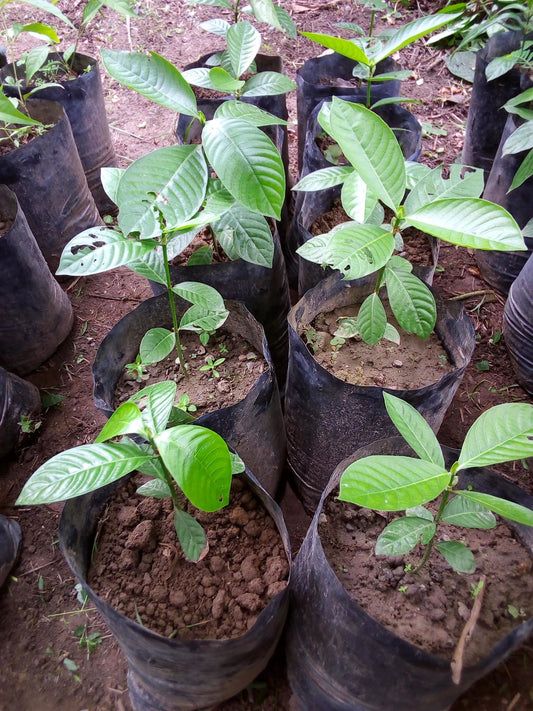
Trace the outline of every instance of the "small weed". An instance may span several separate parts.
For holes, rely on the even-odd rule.
[[[318,334],[314,328],[311,327],[305,330],[305,335],[306,343],[313,353],[317,352],[319,348],[318,343]]]
[[[42,423],[40,420],[34,420],[28,415],[22,414],[20,420],[18,424],[24,434],[29,434],[33,433],[38,429],[39,429]]]
[[[496,331],[489,340],[490,345],[497,345],[500,341],[502,336],[502,332],[500,331]]]
[[[138,354],[134,363],[130,363],[125,366],[128,376],[128,377],[136,382],[141,383],[149,378],[148,374],[146,370],[146,365],[142,361],[140,354]]]
[[[333,351],[337,351],[346,343],[345,339],[339,336],[335,336],[330,340],[330,345]]]
[[[408,586],[406,585],[402,585],[398,587],[398,591],[404,594],[407,592],[408,588]]]
[[[482,589],[484,585],[484,581],[479,579],[478,583],[471,583],[471,595],[474,599],[478,596]]]
[[[404,572],[407,573],[411,572],[412,568],[412,564],[411,563],[407,563],[404,568]]]
[[[62,402],[66,397],[63,395],[56,394],[46,390],[44,390],[41,399],[41,404],[43,409],[46,410],[57,405]]]
[[[79,643],[82,648],[86,648],[87,652],[87,659],[89,659],[90,654],[103,640],[101,633],[99,632],[88,633],[88,626],[87,624],[81,625],[76,628],[73,633],[75,637],[79,638]]]
[[[488,360],[483,360],[476,363],[476,369],[480,372],[485,372],[490,370],[490,365]]]
[[[219,346],[219,351],[221,355],[226,355],[228,354],[228,350],[227,346],[223,343],[220,343]]]
[[[181,410],[185,412],[197,412],[197,406],[191,403],[189,395],[185,393],[180,395],[177,407]]]
[[[507,607],[508,612],[514,619],[523,618],[526,616],[526,611],[522,608],[518,609],[513,605],[509,604]]]
[[[78,674],[77,675],[78,668],[75,662],[67,657],[63,660],[63,664],[68,671],[71,672],[75,680],[79,683],[81,683],[81,680]]]
[[[210,373],[209,377],[214,378],[220,378],[220,372],[216,368],[222,364],[225,360],[225,358],[219,358],[213,361],[213,357],[209,356],[206,359],[206,364],[200,367],[200,371]]]

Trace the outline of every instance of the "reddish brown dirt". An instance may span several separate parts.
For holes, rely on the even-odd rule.
[[[51,359],[28,378],[42,388],[64,397],[61,403],[43,413],[39,428],[23,447],[0,462],[0,513],[16,518],[23,529],[23,546],[20,560],[0,596],[0,617],[2,628],[0,679],[0,710],[72,711],[80,708],[92,711],[131,711],[126,686],[126,665],[119,647],[90,606],[82,606],[76,597],[75,581],[57,547],[57,526],[61,505],[15,508],[14,502],[25,481],[40,464],[61,449],[92,441],[106,419],[93,406],[91,366],[98,343],[118,319],[151,293],[145,281],[122,269],[106,275],[66,283],[77,316],[71,335]],[[475,355],[441,429],[442,443],[458,447],[468,426],[479,413],[495,403],[518,400],[531,401],[517,385],[500,335],[503,301],[481,281],[472,255],[449,246],[441,250],[441,272],[436,275],[435,285],[447,295],[461,299],[473,319],[478,337]],[[213,39],[198,27],[198,22],[220,14],[213,9],[155,0],[139,3],[139,17],[126,24],[108,10],[95,22],[79,49],[95,56],[101,47],[159,52],[181,69],[213,46]],[[404,94],[424,101],[410,108],[420,120],[446,130],[447,136],[425,135],[421,160],[430,166],[453,162],[461,151],[470,90],[468,85],[451,77],[444,63],[445,53],[430,51],[420,45],[401,51],[401,64],[414,69],[416,75],[403,83]],[[119,85],[102,73],[108,116],[119,160],[122,167],[156,147],[173,144],[174,115]],[[533,708],[533,648],[527,645],[455,703],[452,711],[525,711]],[[258,709],[284,711],[292,708],[290,690],[284,675],[282,654],[278,654],[256,684],[219,708],[230,711]],[[368,14],[349,2],[281,2],[292,13],[300,29],[336,34],[335,21],[354,21],[367,26]],[[317,55],[321,49],[304,38],[286,39],[272,31],[264,30],[264,50],[281,54],[290,77],[306,59]],[[296,551],[306,529],[307,519],[289,491],[282,501]],[[74,633],[81,626],[100,635],[91,652]],[[507,473],[531,492],[530,474],[519,465]],[[296,125],[289,126],[292,181],[296,180]],[[21,22],[37,19],[28,7],[10,9]],[[74,20],[79,20],[83,3],[61,3]],[[435,3],[421,1],[417,6],[422,13],[436,9]],[[291,119],[295,121],[295,96],[288,97]],[[401,9],[403,22],[418,12]],[[60,49],[69,45],[73,37],[65,36]],[[466,298],[470,292],[487,292]]]

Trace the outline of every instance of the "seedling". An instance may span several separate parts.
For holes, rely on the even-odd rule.
[[[87,659],[89,659],[90,653],[95,650],[98,645],[102,643],[103,638],[100,632],[89,633],[87,624],[81,625],[76,628],[73,633],[75,637],[79,638],[79,643],[82,648],[86,648],[87,652]]]
[[[220,378],[220,372],[216,368],[222,364],[225,360],[225,358],[219,358],[214,361],[212,357],[208,356],[206,359],[206,364],[200,367],[200,371],[205,372],[209,372],[211,378]]]
[[[187,559],[197,561],[207,553],[207,540],[204,530],[194,517],[185,511],[182,502],[183,495],[197,508],[204,511],[217,511],[228,503],[232,474],[243,470],[244,466],[239,457],[230,453],[224,440],[214,432],[196,425],[179,425],[166,429],[173,407],[177,385],[171,381],[165,381],[144,388],[118,407],[93,443],[72,448],[56,455],[46,462],[30,477],[17,500],[17,505],[26,505],[50,503],[72,498],[95,490],[119,479],[136,469],[152,478],[137,490],[139,494],[159,498],[171,497],[174,509],[174,522],[178,540]],[[140,437],[145,443],[134,442],[128,435]]]
[[[187,413],[196,412],[198,407],[192,403],[188,394],[184,393],[180,395],[177,406],[179,409]]]
[[[29,434],[34,433],[38,429],[39,429],[42,423],[40,420],[35,420],[30,416],[25,414],[21,414],[21,419],[18,423],[21,429],[22,433]]]
[[[149,376],[146,369],[146,364],[143,362],[140,354],[138,354],[134,363],[130,363],[125,366],[128,376],[137,382],[140,383],[148,379]]]
[[[329,167],[307,175],[295,186],[295,190],[312,191],[342,185],[342,204],[351,221],[336,226],[328,233],[313,237],[296,251],[304,259],[339,270],[347,281],[375,274],[375,289],[361,305],[357,318],[344,321],[337,334],[345,338],[358,335],[371,346],[384,338],[399,342],[399,332],[389,323],[381,299],[385,292],[398,325],[407,332],[426,338],[433,331],[437,315],[435,299],[426,284],[413,274],[410,262],[394,252],[403,250],[402,230],[411,226],[453,244],[474,249],[505,250],[525,250],[526,246],[519,227],[513,217],[502,207],[478,198],[483,189],[483,171],[462,173],[461,166],[451,166],[449,179],[443,178],[441,168],[434,169],[415,163],[405,163],[398,141],[389,126],[373,112],[361,105],[333,97],[331,104],[324,104],[319,115],[320,123],[339,144],[351,165]],[[384,223],[384,205],[393,212],[391,223]]]
[[[384,393],[385,406],[390,417],[401,434],[419,458],[387,455],[374,455],[357,460],[348,466],[341,477],[339,499],[379,511],[405,511],[405,515],[390,522],[377,539],[375,551],[378,555],[406,555],[420,543],[424,552],[420,561],[413,572],[417,572],[428,560],[435,549],[442,555],[451,567],[460,573],[473,573],[476,566],[472,551],[460,540],[442,540],[439,535],[442,523],[463,528],[491,529],[497,525],[494,513],[527,526],[533,526],[533,511],[523,506],[499,497],[476,491],[472,486],[467,489],[457,488],[457,475],[460,471],[475,467],[481,467],[533,456],[533,406],[525,403],[508,403],[496,406],[484,412],[473,424],[467,433],[458,460],[447,470],[438,440],[420,413],[400,398]],[[434,515],[424,504],[435,502],[438,512]]]

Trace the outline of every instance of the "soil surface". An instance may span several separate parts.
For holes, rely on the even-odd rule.
[[[15,508],[14,503],[25,481],[38,466],[62,449],[93,441],[106,419],[93,405],[91,367],[98,344],[119,319],[152,293],[146,281],[122,268],[100,276],[72,280],[62,284],[74,304],[75,324],[69,337],[48,362],[28,377],[47,397],[41,418],[32,422],[24,445],[0,462],[0,512],[19,521],[23,536],[21,557],[0,594],[0,617],[2,628],[0,679],[0,709],[26,711],[131,711],[126,685],[126,663],[122,652],[92,606],[78,599],[77,583],[58,550],[57,527],[62,505]],[[501,335],[503,299],[482,282],[472,253],[443,244],[434,284],[446,296],[461,300],[472,318],[478,336],[473,360],[448,412],[439,435],[443,444],[459,447],[469,424],[485,409],[498,403],[518,400],[532,402],[516,382]],[[225,13],[218,8],[197,6],[165,0],[146,0],[138,5],[139,18],[124,22],[108,9],[91,26],[78,49],[95,57],[101,48],[157,51],[180,68],[221,44],[199,27],[199,22]],[[448,72],[445,62],[447,53],[418,44],[399,53],[401,64],[414,70],[413,77],[403,82],[402,94],[422,101],[409,107],[425,127],[421,161],[432,167],[453,162],[461,152],[471,87]],[[108,118],[121,168],[154,148],[174,144],[175,115],[114,82],[102,71]],[[455,703],[452,711],[525,711],[533,708],[533,645],[527,644]],[[254,685],[218,708],[229,711],[260,709],[267,711],[294,709],[280,651]],[[368,27],[369,18],[366,9],[344,1],[281,0],[301,30],[337,34],[336,21],[355,22]],[[292,77],[304,61],[319,54],[321,48],[300,36],[295,41],[263,27],[263,51],[282,55],[287,74]],[[290,491],[286,491],[282,501],[296,553],[309,521]],[[297,181],[295,92],[288,97],[290,115],[289,144],[291,182]],[[402,18],[379,19],[379,29],[437,9],[437,3],[421,0],[413,9],[398,7]],[[42,20],[29,6],[12,6],[2,14],[24,23]],[[532,492],[529,471],[520,464],[506,469],[506,474]],[[80,20],[83,3],[61,3],[61,7],[77,25]],[[15,46],[16,57],[32,43],[24,37]],[[70,45],[74,37],[65,32],[59,50]]]

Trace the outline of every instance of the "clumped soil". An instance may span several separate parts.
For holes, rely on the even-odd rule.
[[[137,487],[143,480],[135,477],[114,496],[102,518],[103,523],[98,536],[96,550],[88,577],[89,584],[100,597],[127,617],[164,636],[185,639],[220,639],[238,637],[250,628],[271,599],[286,587],[289,567],[281,538],[272,519],[252,491],[239,479],[233,479],[229,505],[219,512],[209,513],[199,511],[187,503],[184,507],[202,526],[206,532],[209,546],[207,555],[197,563],[187,562],[178,543],[174,527],[172,501],[144,497],[135,493]]]
[[[1,461],[0,512],[21,523],[23,542],[20,560],[0,593],[0,617],[2,628],[0,679],[0,711],[74,711],[132,711],[126,688],[127,669],[124,655],[93,607],[77,600],[76,582],[58,549],[57,530],[62,504],[37,507],[14,507],[14,503],[25,481],[40,464],[65,448],[93,441],[106,419],[93,405],[91,368],[97,347],[113,324],[152,293],[146,281],[122,268],[109,273],[63,283],[75,309],[75,324],[68,339],[49,360],[27,378],[44,392],[63,398],[58,405],[47,407],[23,446]],[[471,252],[442,243],[434,284],[444,296],[460,298],[476,328],[476,351],[438,434],[442,444],[458,447],[475,417],[493,404],[514,401],[533,402],[516,382],[501,334],[503,298],[486,287],[480,276]],[[231,19],[225,9],[156,0],[146,0],[138,5],[139,16],[126,23],[105,7],[80,42],[79,51],[97,57],[101,48],[158,52],[181,69],[201,55],[222,48],[222,42],[199,27],[200,22],[222,14]],[[445,61],[449,51],[432,49],[420,42],[399,52],[401,65],[414,71],[412,78],[402,83],[402,94],[423,103],[408,105],[424,127],[421,162],[431,167],[453,164],[462,150],[471,86],[448,73]],[[106,108],[119,164],[123,168],[153,149],[175,143],[175,114],[119,85],[102,70]],[[533,648],[528,643],[452,705],[452,711],[530,711],[533,707]],[[255,684],[219,707],[219,711],[292,711],[291,694],[284,671],[283,654],[281,649]],[[304,4],[281,1],[302,30],[339,35],[338,22],[354,22],[368,27],[368,10],[354,3],[309,1]],[[304,60],[318,55],[322,48],[300,35],[295,41],[261,25],[265,50],[282,56],[286,73],[293,78]],[[296,554],[310,519],[288,489],[282,501]],[[402,16],[399,20],[378,18],[377,30],[404,23],[443,5],[435,0],[421,0],[412,8],[397,7]],[[289,93],[289,171],[292,185],[297,181],[296,97]],[[4,14],[25,24],[37,20],[50,22],[50,17],[38,17],[33,7],[10,4]],[[531,472],[518,463],[505,469],[505,474],[532,493]],[[83,2],[61,6],[70,19],[80,24]],[[38,43],[27,34],[17,40],[16,57]],[[81,628],[99,636],[90,651],[75,632]],[[75,36],[65,28],[60,50],[70,46]]]
[[[477,663],[506,634],[532,615],[533,567],[530,553],[517,539],[509,527],[501,522],[492,530],[461,529],[447,525],[439,526],[438,540],[455,540],[464,542],[474,554],[477,566],[474,573],[457,575],[435,549],[427,563],[416,573],[412,572],[422,560],[423,550],[419,545],[411,553],[400,556],[375,556],[374,551],[375,542],[387,523],[395,517],[357,507],[330,497],[326,502],[319,530],[325,553],[333,570],[351,597],[371,615],[400,637],[425,650],[451,660],[462,632],[472,613],[474,598],[473,592],[483,575],[486,579],[481,611],[463,658],[464,666]]]
[[[317,362],[340,379],[355,385],[368,385],[398,389],[417,389],[437,382],[447,373],[454,369],[438,336],[434,333],[424,340],[412,335],[401,332],[400,344],[383,339],[379,344],[371,346],[362,341],[359,337],[346,339],[344,343],[336,345],[332,340],[343,318],[356,318],[359,309],[358,305],[349,305],[318,316],[313,320],[311,328],[304,329],[302,335]],[[388,322],[399,328],[386,303]]]

